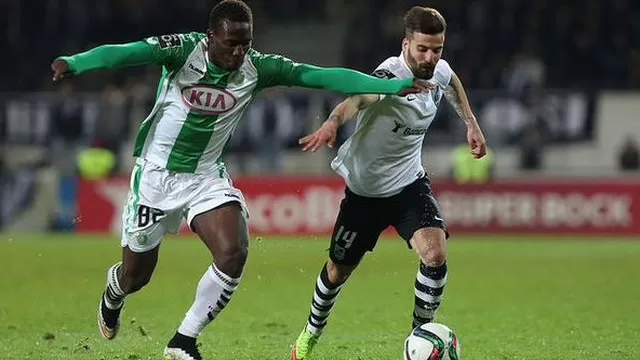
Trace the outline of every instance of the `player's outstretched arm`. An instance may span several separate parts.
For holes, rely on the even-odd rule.
[[[330,148],[334,148],[337,134],[337,129],[349,119],[354,118],[358,111],[372,105],[380,100],[380,95],[374,94],[358,95],[350,96],[335,107],[325,122],[315,132],[300,139],[299,143],[302,147],[302,151],[309,151],[314,152],[325,144]]]
[[[413,79],[381,79],[350,69],[337,67],[327,68],[301,63],[296,63],[291,60],[280,55],[263,54],[251,49],[249,56],[258,73],[258,90],[274,86],[295,86],[318,89],[323,89],[348,95],[367,94],[381,94],[404,95],[415,93],[427,90],[430,85],[425,81]]]
[[[467,140],[469,144],[471,153],[477,158],[483,157],[487,153],[486,141],[475,116],[472,111],[470,105],[466,92],[462,83],[458,76],[453,72],[448,86],[446,87],[444,96],[467,126]]]
[[[139,41],[124,44],[110,45],[103,45],[75,55],[58,57],[51,66],[53,73],[53,81],[57,81],[62,79],[71,75],[76,75],[91,71],[149,64],[156,62],[156,57],[149,44],[143,41]]]
[[[428,89],[429,84],[421,80],[413,79],[382,79],[365,74],[351,69],[336,67],[330,68],[326,68],[305,64],[298,64],[291,75],[291,85],[301,87],[322,89],[351,95],[362,94],[389,94],[406,95],[412,93],[417,93]]]

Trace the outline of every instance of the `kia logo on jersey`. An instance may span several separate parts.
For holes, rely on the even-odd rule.
[[[182,88],[182,98],[186,105],[196,112],[207,115],[218,115],[229,111],[235,107],[237,100],[229,91],[216,87],[204,85],[195,85],[193,86]]]

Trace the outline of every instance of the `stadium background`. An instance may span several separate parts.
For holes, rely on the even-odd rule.
[[[637,310],[640,248],[640,124],[640,2],[631,0],[596,1],[440,0],[425,1],[333,0],[250,0],[255,16],[255,46],[259,51],[282,53],[293,59],[328,66],[342,65],[370,72],[387,56],[398,54],[402,33],[401,16],[411,4],[432,6],[442,11],[449,24],[444,56],[462,78],[494,155],[493,177],[484,183],[460,184],[451,179],[452,154],[466,139],[462,123],[445,104],[425,139],[424,162],[454,236],[448,246],[450,275],[438,320],[453,327],[460,337],[465,360],[639,359],[640,315]],[[134,132],[150,109],[160,69],[154,66],[88,74],[53,86],[49,66],[55,56],[82,51],[98,44],[133,41],[148,36],[205,29],[212,1],[127,0],[13,0],[0,2],[0,22],[7,31],[0,39],[2,74],[0,81],[0,265],[0,353],[4,359],[156,359],[192,299],[197,281],[211,259],[202,244],[187,232],[166,240],[152,284],[127,300],[122,332],[116,342],[102,341],[95,328],[95,305],[104,284],[104,271],[119,258],[119,214],[126,195]],[[235,134],[227,161],[236,185],[245,193],[251,212],[251,250],[243,281],[230,306],[201,338],[206,359],[284,359],[307,314],[313,283],[326,256],[327,241],[343,191],[342,181],[328,169],[333,150],[302,154],[296,140],[318,126],[341,96],[320,91],[281,88],[262,93]],[[317,359],[399,359],[411,314],[416,257],[397,241],[381,241],[343,290],[326,334],[317,347]],[[90,148],[104,148],[116,154],[116,166],[106,179],[91,182],[78,175],[76,157]],[[342,142],[352,129],[352,122],[339,133]],[[391,230],[385,239],[398,239]]]
[[[579,12],[567,1],[539,1],[533,2],[476,0],[472,1],[433,1],[428,4],[441,10],[449,24],[444,55],[464,81],[476,113],[495,156],[494,176],[488,184],[464,187],[450,182],[453,149],[465,141],[464,126],[447,105],[442,107],[425,140],[424,160],[453,229],[488,232],[570,232],[640,233],[640,191],[636,190],[638,163],[640,60],[638,2],[617,0],[605,6],[603,1],[584,1]],[[89,74],[55,86],[50,81],[49,64],[56,55],[74,53],[99,44],[131,41],[158,34],[204,30],[211,1],[174,2],[170,1],[99,1],[92,3],[44,0],[3,2],[8,37],[2,36],[3,68],[15,69],[4,74],[0,92],[1,193],[3,198],[0,224],[5,231],[117,231],[119,208],[126,194],[126,181],[132,165],[131,148],[136,129],[151,107],[159,70],[153,66]],[[327,150],[305,155],[297,148],[297,139],[317,127],[341,97],[337,94],[288,88],[265,91],[254,104],[233,139],[227,162],[238,185],[246,192],[253,211],[252,226],[256,234],[325,233],[330,229],[342,191],[341,182],[331,173],[328,164],[334,152]],[[282,53],[294,59],[326,66],[343,65],[370,73],[381,60],[399,52],[403,12],[417,1],[349,1],[252,1],[255,17],[255,47],[261,51]],[[76,176],[77,153],[92,146],[106,148],[118,155],[116,166],[109,180],[88,183]],[[353,121],[340,132],[341,141],[352,131]]]

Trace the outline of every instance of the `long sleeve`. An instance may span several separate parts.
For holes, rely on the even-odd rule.
[[[57,58],[67,62],[72,73],[79,74],[90,71],[153,64],[165,66],[169,70],[179,69],[191,53],[206,36],[201,33],[194,32],[186,34],[175,34],[150,37],[143,40],[123,44],[105,45],[99,46],[90,50],[70,56],[64,56]]]
[[[299,86],[311,88],[319,88],[346,94],[396,94],[405,88],[410,87],[413,83],[413,79],[393,80],[381,79],[352,70],[344,68],[322,68],[304,64],[299,64],[290,76],[289,84],[293,86]]]
[[[144,41],[139,41],[124,44],[110,45],[102,45],[87,51],[70,56],[61,56],[58,59],[68,62],[69,70],[75,74],[81,74],[86,72],[98,70],[119,68],[157,63],[157,58],[148,43]]]
[[[276,86],[296,86],[310,88],[323,89],[350,95],[355,94],[396,94],[402,90],[413,85],[413,79],[380,79],[354,70],[338,67],[326,68],[305,64],[297,63],[279,55],[264,55],[254,51],[250,55],[252,61],[258,72],[258,89]]]

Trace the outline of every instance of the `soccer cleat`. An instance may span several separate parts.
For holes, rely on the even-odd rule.
[[[164,359],[167,360],[202,360],[202,357],[197,347],[196,339],[181,334],[177,332],[174,336],[169,342],[163,353]]]
[[[106,305],[104,298],[104,294],[103,292],[97,313],[98,323],[99,329],[101,334],[105,339],[110,340],[114,339],[118,332],[120,324],[119,317],[123,306],[117,309],[109,309]]]
[[[312,350],[318,341],[321,334],[316,334],[309,332],[305,325],[305,327],[297,339],[293,347],[291,356],[291,360],[308,360],[312,351]]]

